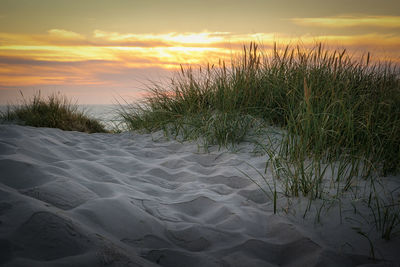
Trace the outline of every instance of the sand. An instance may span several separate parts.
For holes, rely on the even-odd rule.
[[[369,242],[366,238],[356,232],[347,220],[353,214],[343,206],[341,223],[336,207],[321,212],[320,222],[316,223],[316,216],[320,202],[316,201],[304,219],[302,215],[308,199],[279,197],[278,214],[273,214],[273,204],[270,197],[262,192],[243,172],[258,180],[257,170],[263,172],[266,160],[266,155],[251,154],[250,144],[243,143],[235,153],[211,146],[209,153],[202,153],[196,143],[181,143],[163,138],[162,133],[148,134],[125,133],[119,134],[89,134],[63,131],[56,129],[26,127],[13,125],[0,125],[0,265],[7,266],[240,266],[400,266],[400,243],[398,237],[390,241],[384,241],[371,235],[377,260],[372,260]],[[399,184],[399,176],[387,180]],[[291,204],[284,211],[289,200]]]

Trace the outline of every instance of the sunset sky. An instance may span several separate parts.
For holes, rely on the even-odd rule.
[[[180,64],[192,64],[197,65],[229,58],[240,50],[242,45],[254,41],[261,42],[267,50],[275,41],[282,43],[302,41],[306,45],[318,41],[347,48],[351,51],[372,52],[376,60],[388,60],[400,63],[400,1],[381,0],[325,1],[319,0],[297,1],[281,0],[277,1],[259,0],[238,1],[212,0],[195,1],[183,0],[150,0],[144,1],[110,0],[0,0],[0,105],[17,100],[20,89],[27,97],[38,90],[46,93],[59,91],[83,104],[115,103],[115,99],[132,99],[141,95],[143,87],[149,80],[158,81],[170,77]]]

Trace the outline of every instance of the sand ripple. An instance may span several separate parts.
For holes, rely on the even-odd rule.
[[[215,150],[208,154],[198,153],[196,144],[181,144],[174,141],[156,141],[152,135],[122,134],[115,135],[99,134],[87,134],[50,129],[0,125],[0,265],[15,266],[149,266],[156,264],[167,266],[351,266],[370,262],[366,256],[356,256],[338,252],[308,235],[283,217],[272,214],[270,199],[236,169],[246,167],[248,162],[255,166],[264,166],[266,158],[253,156],[247,153],[231,153]]]

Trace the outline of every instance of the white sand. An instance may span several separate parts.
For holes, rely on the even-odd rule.
[[[0,125],[0,265],[9,266],[151,266],[155,265],[170,266],[351,266],[367,264],[382,266],[399,266],[400,260],[399,237],[389,242],[373,237],[376,258],[384,258],[387,262],[370,260],[370,247],[367,239],[353,231],[348,219],[352,213],[344,204],[341,224],[336,206],[321,213],[321,223],[314,223],[320,202],[316,201],[304,220],[302,216],[307,200],[301,198],[292,200],[288,214],[282,211],[287,201],[284,197],[279,198],[279,214],[273,215],[273,202],[237,169],[258,178],[256,171],[248,163],[262,172],[266,161],[265,156],[256,156],[249,153],[249,148],[243,145],[244,151],[232,153],[212,148],[209,154],[199,153],[197,145],[163,140],[160,133],[154,135],[124,134],[87,134],[53,129]],[[400,185],[398,176],[393,182]]]

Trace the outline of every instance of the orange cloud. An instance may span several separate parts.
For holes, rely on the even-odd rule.
[[[326,27],[333,28],[356,27],[354,26],[371,27],[397,28],[400,28],[400,16],[364,16],[360,15],[356,16],[349,15],[347,16],[319,17],[320,18],[294,18],[290,20],[299,25],[311,26]]]

